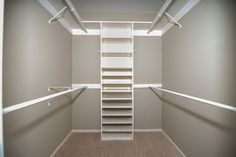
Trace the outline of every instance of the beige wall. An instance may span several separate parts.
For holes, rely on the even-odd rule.
[[[163,65],[162,72],[164,88],[183,93],[231,105],[236,106],[235,88],[236,74],[235,68],[236,66],[236,47],[235,43],[236,39],[235,27],[236,21],[235,14],[235,9],[236,3],[232,1],[210,0],[202,1],[179,22],[184,26],[180,29],[174,27],[163,36],[163,55],[162,59]],[[235,122],[236,118],[236,114],[226,110],[213,107],[207,105],[167,94],[164,94],[165,101],[163,101],[162,112],[162,120],[163,128],[171,138],[181,149],[187,156],[194,157],[221,157],[223,156],[232,157],[236,156],[235,143],[236,145],[236,127]]]
[[[47,91],[48,86],[69,86],[71,83],[71,49],[72,39],[71,34],[64,29],[58,22],[54,22],[50,25],[47,23],[51,16],[40,4],[38,1],[26,0],[6,0],[5,10],[4,49],[3,89],[4,99],[3,103],[5,107],[53,93]],[[70,101],[65,96],[52,102],[51,106],[47,106],[47,102],[43,103],[5,115],[4,116],[4,131],[5,153],[5,157],[48,157],[71,130],[71,114],[72,116]]]
[[[72,63],[72,79],[74,84],[89,83],[100,84],[100,56],[97,52],[100,48],[100,36],[73,36],[72,53],[73,62]],[[161,83],[161,37],[135,37],[134,40],[135,53],[134,58],[134,79],[135,83],[143,84],[152,83]],[[100,129],[100,91],[97,89],[87,89],[79,98],[74,101],[73,106],[73,114],[72,119],[73,129]],[[156,129],[161,128],[161,103],[159,99],[154,94],[150,89],[136,89],[134,94],[135,100],[134,104],[135,106],[135,129]]]

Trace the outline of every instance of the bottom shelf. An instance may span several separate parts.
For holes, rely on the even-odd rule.
[[[103,140],[133,140],[133,133],[132,132],[128,133],[129,132],[125,133],[112,133],[104,132],[106,133],[102,133],[101,138]]]

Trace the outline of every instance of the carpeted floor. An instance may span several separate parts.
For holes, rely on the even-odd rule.
[[[68,139],[57,152],[53,157],[183,157],[180,152],[179,152],[162,132],[155,132],[151,133],[135,133],[135,137],[133,141],[100,141],[100,133],[72,133]]]

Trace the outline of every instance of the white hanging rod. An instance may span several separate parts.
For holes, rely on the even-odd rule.
[[[172,17],[166,12],[165,11],[165,15],[173,22],[174,22],[174,24],[180,27],[181,29],[182,25]]]
[[[78,90],[87,88],[87,86],[81,86],[83,87],[75,88],[61,92],[54,94],[43,97],[28,101],[21,103],[8,107],[4,108],[3,110],[3,114],[5,114],[18,110],[34,105],[45,101],[50,99],[64,95],[68,93],[74,92]]]
[[[66,3],[69,7],[71,11],[72,11],[76,18],[81,27],[82,30],[86,33],[87,33],[87,29],[86,29],[85,25],[84,25],[82,20],[75,8],[73,4],[70,0],[65,0]]]
[[[153,31],[155,27],[158,23],[160,19],[166,11],[173,0],[166,0],[166,1],[163,6],[157,14],[152,23],[152,24],[149,28],[147,33],[149,34],[149,33]]]
[[[155,89],[168,93],[183,97],[194,100],[200,102],[208,104],[212,106],[218,107],[221,108],[232,111],[236,112],[236,107],[231,106],[224,104],[208,100],[192,96],[176,92],[172,91],[157,87],[154,87],[150,86],[150,88]]]
[[[48,22],[50,25],[52,21],[53,21],[61,14],[66,10],[67,6],[66,6],[61,10],[48,21]]]

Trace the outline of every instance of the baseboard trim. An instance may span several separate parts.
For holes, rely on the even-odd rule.
[[[174,146],[182,155],[183,157],[187,157],[186,156],[182,151],[175,143],[167,134],[162,128],[163,135],[164,134],[167,138]]]
[[[162,129],[134,129],[134,132],[158,132],[162,131]]]
[[[101,131],[98,129],[74,129],[73,128],[72,133],[77,133],[75,132],[80,133],[98,133]]]
[[[67,140],[70,136],[72,133],[72,131],[70,131],[65,137],[62,141],[57,147],[54,152],[49,156],[52,157],[53,157],[60,148],[65,142],[66,140],[67,142]]]

